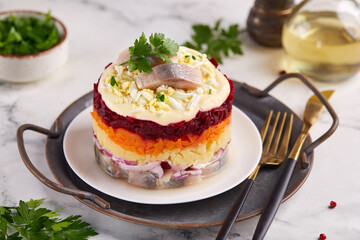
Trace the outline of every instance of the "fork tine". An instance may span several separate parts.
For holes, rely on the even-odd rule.
[[[275,131],[278,121],[280,114],[280,112],[278,112],[276,116],[276,118],[272,128],[269,134],[269,136],[268,136],[264,146],[264,151],[262,152],[267,154],[270,148],[271,142],[272,142]]]
[[[278,130],[273,143],[272,144],[269,154],[274,155],[274,157],[277,151],[281,136],[282,136],[282,133],[286,118],[287,114],[288,113],[284,112],[283,117],[281,121],[280,126],[279,125]]]
[[[263,144],[270,124],[273,112],[273,110],[270,110],[261,129],[260,132],[260,134],[262,141]],[[257,166],[251,174],[250,173],[249,179],[250,179],[254,180],[261,166],[261,164],[258,164]],[[263,161],[263,158],[260,160]]]
[[[293,114],[291,114],[285,130],[282,141],[279,148],[277,155],[283,158],[285,157],[287,152],[290,138],[292,129],[293,121]]]
[[[260,132],[260,134],[263,144],[266,136],[267,130],[268,132],[268,127],[269,127],[273,112],[273,110],[270,110],[270,111],[264,123]]]

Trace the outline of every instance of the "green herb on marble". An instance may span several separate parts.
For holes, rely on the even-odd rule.
[[[236,55],[242,55],[243,53],[241,47],[242,42],[239,38],[240,34],[246,30],[240,30],[237,24],[230,25],[227,29],[220,27],[221,23],[221,20],[218,20],[213,27],[203,24],[196,24],[192,26],[193,32],[191,36],[191,41],[184,42],[184,46],[194,49],[203,53],[207,54],[208,58],[215,57],[216,61],[223,64],[223,56],[228,57],[231,52]]]
[[[88,223],[81,220],[79,215],[72,215],[64,219],[58,218],[60,209],[54,211],[44,208],[38,208],[43,203],[44,199],[35,200],[31,199],[30,201],[26,202],[20,200],[19,205],[15,207],[0,206],[0,239],[16,240],[27,239],[31,240],[33,239],[44,240],[53,239],[57,240],[74,239],[83,240],[88,239],[88,237],[97,235],[98,233],[91,228]]]
[[[55,26],[55,23],[51,16],[50,11],[45,14],[41,14],[37,17],[21,17],[12,15],[0,20],[0,53],[8,55],[25,55],[40,52],[48,49],[57,44],[60,40],[60,36]]]

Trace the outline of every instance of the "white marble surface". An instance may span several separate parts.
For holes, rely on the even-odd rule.
[[[72,197],[61,194],[41,184],[25,167],[18,154],[15,134],[18,127],[25,123],[32,123],[45,127],[49,127],[62,110],[79,97],[91,90],[94,83],[106,64],[116,58],[118,52],[126,47],[144,31],[146,33],[161,32],[181,43],[189,38],[192,24],[197,22],[212,23],[216,20],[222,18],[225,24],[236,22],[243,26],[253,1],[218,1],[212,0],[204,1],[186,0],[182,1],[146,0],[131,1],[99,0],[0,0],[0,10],[23,9],[32,9],[44,11],[52,8],[53,15],[61,19],[68,28],[70,47],[70,56],[66,66],[45,79],[31,84],[10,84],[0,80],[0,177],[0,205],[14,205],[21,199],[46,198],[45,207],[56,208],[65,207],[62,215],[81,214],[100,234],[93,239],[214,239],[220,227],[200,229],[166,229],[139,225],[115,219],[99,213],[83,205]],[[320,233],[326,233],[329,239],[342,239],[351,240],[360,239],[360,184],[358,172],[360,168],[360,107],[360,74],[345,82],[333,84],[315,83],[319,89],[336,89],[335,93],[330,101],[340,117],[340,124],[335,134],[315,151],[315,164],[308,179],[300,190],[290,199],[281,206],[267,235],[266,239],[286,240],[291,239],[317,239]],[[276,78],[284,53],[281,49],[267,49],[254,44],[245,33],[242,37],[245,56],[227,58],[221,70],[230,77],[262,89]],[[296,81],[290,81],[275,89],[271,94],[285,103],[301,116],[306,99],[311,95],[310,91]],[[25,137],[29,154],[40,171],[53,180],[44,153],[45,137],[34,133],[26,133]],[[259,217],[254,217],[236,224],[229,239],[250,240]],[[332,123],[328,114],[323,114],[310,133],[313,139],[321,135]],[[339,204],[335,209],[328,209],[328,204],[332,199]]]

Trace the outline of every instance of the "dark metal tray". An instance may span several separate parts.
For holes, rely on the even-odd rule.
[[[22,125],[18,131],[18,140],[19,150],[25,164],[28,168],[41,182],[55,190],[66,194],[70,194],[84,204],[95,210],[112,217],[132,222],[160,227],[181,228],[188,228],[207,227],[221,225],[229,211],[237,195],[241,192],[242,183],[232,189],[219,195],[199,201],[179,204],[165,205],[155,205],[134,203],[115,198],[98,191],[85,183],[71,170],[65,158],[63,148],[63,140],[66,129],[73,119],[86,108],[92,105],[92,91],[77,100],[61,113],[50,130],[29,124]],[[245,84],[234,82],[235,91],[234,104],[249,116],[259,129],[262,125],[270,109],[283,112],[294,113],[286,106],[267,93],[282,80],[295,76],[282,76],[262,92]],[[261,168],[237,221],[246,219],[261,213],[271,190],[277,179],[282,167],[271,168]],[[48,135],[46,146],[46,153],[49,166],[53,174],[60,184],[55,183],[48,179],[33,166],[25,150],[23,136],[24,130],[33,130]],[[299,160],[298,162],[283,201],[289,199],[303,184],[310,173],[313,163],[313,149],[330,135],[335,130],[331,129],[313,144],[309,136],[303,148],[302,162],[307,165],[305,169]],[[302,121],[295,114],[293,131],[290,141],[290,147],[293,145],[301,129]],[[335,125],[337,120],[330,105],[326,101],[325,105],[333,116]],[[312,89],[316,94],[320,94],[316,89]]]

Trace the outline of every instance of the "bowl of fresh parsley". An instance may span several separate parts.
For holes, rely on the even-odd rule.
[[[68,56],[68,45],[66,28],[62,22],[51,15],[50,11],[45,13],[29,10],[13,10],[15,11],[0,12],[0,80],[12,82],[28,82],[45,78],[50,74],[65,64]]]

